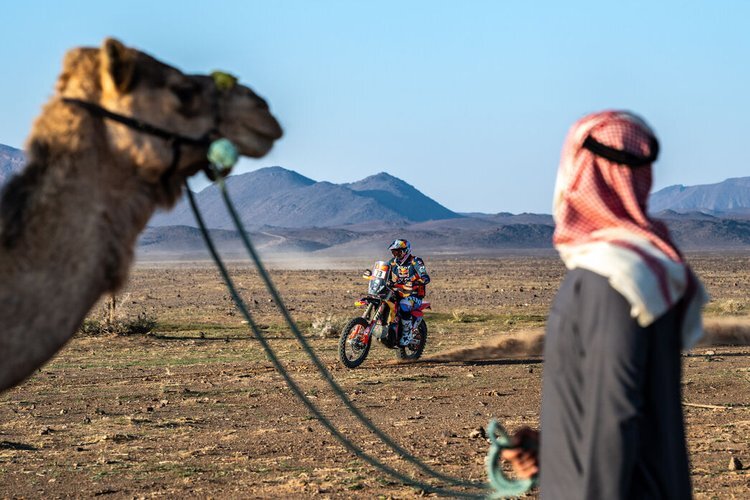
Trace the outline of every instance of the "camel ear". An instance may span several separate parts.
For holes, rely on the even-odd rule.
[[[134,82],[135,68],[135,51],[126,47],[116,39],[108,38],[103,43],[100,52],[103,83],[105,90],[107,87],[116,89],[120,93],[126,93],[130,91]]]

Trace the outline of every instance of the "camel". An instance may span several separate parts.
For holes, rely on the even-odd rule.
[[[0,199],[0,392],[21,382],[48,360],[71,338],[93,305],[104,293],[114,293],[124,284],[131,266],[137,237],[157,207],[172,207],[181,194],[186,179],[205,167],[209,142],[220,137],[232,141],[241,155],[263,157],[283,132],[263,99],[225,73],[220,79],[199,75],[188,75],[116,40],[107,38],[100,48],[74,48],[67,53],[53,95],[36,120],[26,144],[28,162],[23,170],[6,184]]]

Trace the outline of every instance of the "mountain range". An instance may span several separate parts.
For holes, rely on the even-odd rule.
[[[667,187],[652,194],[649,206],[652,211],[657,212],[668,210],[676,212],[693,212],[698,211],[731,217],[750,216],[750,177],[742,177],[740,178],[731,178],[719,183],[704,185],[689,186],[677,185]]]
[[[428,220],[457,218],[461,216],[426,196],[409,184],[386,173],[380,173],[353,183],[335,184],[328,182],[317,182],[293,171],[278,167],[268,167],[244,174],[231,176],[226,179],[227,190],[234,201],[246,227],[254,229],[270,226],[289,228],[334,227],[373,221],[383,221],[389,224],[397,223],[420,222]],[[234,227],[226,211],[218,186],[212,185],[195,195],[208,227],[226,229]],[[150,226],[194,225],[194,218],[187,203],[184,199],[170,212],[156,214],[150,222]]]
[[[434,254],[490,254],[497,251],[549,249],[554,228],[552,216],[544,214],[513,214],[501,212],[496,214],[454,212],[420,192],[417,188],[385,172],[351,183],[338,184],[316,181],[291,170],[276,166],[228,177],[225,183],[242,221],[258,249],[266,255],[316,254],[336,259],[351,256],[382,254],[385,244],[397,237],[408,238],[420,251]],[[703,186],[670,186],[652,194],[650,204],[654,215],[666,221],[677,243],[688,249],[750,248],[750,176]],[[143,258],[205,258],[207,254],[187,202],[183,199],[170,212],[156,212],[139,241],[138,253]],[[207,225],[224,253],[240,256],[243,252],[241,242],[225,207],[218,186],[212,185],[194,194]],[[0,144],[0,185],[23,166],[23,152]]]
[[[336,258],[369,254],[380,255],[388,242],[396,237],[408,238],[416,247],[433,254],[491,254],[500,251],[550,249],[554,227],[552,217],[546,214],[474,213],[453,212],[420,192],[414,187],[387,173],[380,173],[353,183],[337,184],[318,182],[281,167],[271,167],[227,178],[227,188],[244,224],[258,248],[268,255],[294,254],[301,252]],[[667,222],[676,241],[686,249],[750,248],[750,200],[723,206],[721,196],[693,198],[715,202],[703,207],[683,203],[681,212],[670,208],[671,194],[682,190],[671,187],[652,194],[652,203],[659,207],[668,207],[653,214]],[[229,218],[218,187],[212,186],[196,194],[196,199],[208,226],[232,235],[234,226]],[[194,226],[193,216],[184,201],[171,212],[154,215],[148,231],[155,233],[173,225]],[[718,185],[724,194],[739,200],[750,178],[728,180]],[[180,249],[199,248],[202,244],[197,233],[182,232],[184,240],[178,245]],[[242,254],[240,243],[224,241],[224,252]],[[700,194],[700,189],[682,188]]]

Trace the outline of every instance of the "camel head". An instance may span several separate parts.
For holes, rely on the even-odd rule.
[[[220,154],[211,157],[224,164],[222,157],[234,160],[232,142],[240,154],[260,158],[283,133],[264,100],[225,72],[212,76],[188,75],[116,40],[106,39],[100,48],[77,48],[67,53],[55,94],[36,121],[27,142],[27,166],[7,183],[0,194],[0,392],[24,379],[65,344],[103,293],[115,291],[124,283],[133,259],[137,238],[157,206],[170,206],[177,199],[186,178],[206,166],[209,149]]]
[[[107,147],[118,156],[126,158],[128,164],[135,165],[137,176],[154,185],[159,205],[171,205],[179,195],[184,179],[205,167],[208,145],[213,139],[226,138],[233,142],[241,156],[260,157],[269,151],[274,141],[281,137],[282,130],[264,100],[247,87],[236,83],[235,78],[223,73],[214,76],[186,74],[114,39],[106,39],[99,49],[85,48],[72,49],[66,56],[63,69],[56,88],[58,97],[69,103],[73,101],[89,105],[88,111],[93,114],[92,109],[103,110],[173,135],[170,139],[105,117]]]

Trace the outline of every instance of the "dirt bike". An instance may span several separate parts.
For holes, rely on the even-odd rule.
[[[348,368],[355,368],[362,364],[368,355],[373,336],[386,347],[398,350],[399,359],[417,359],[422,355],[427,339],[427,326],[423,318],[424,310],[430,308],[429,302],[423,301],[421,305],[412,311],[413,320],[411,333],[412,339],[407,345],[401,346],[400,341],[403,336],[400,319],[397,313],[400,296],[397,290],[410,291],[410,286],[389,283],[390,268],[387,262],[377,261],[371,270],[366,271],[362,277],[369,280],[367,295],[354,303],[357,307],[367,306],[362,316],[353,319],[342,329],[338,348],[340,361]]]

